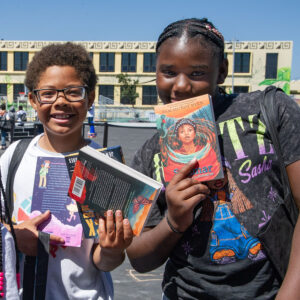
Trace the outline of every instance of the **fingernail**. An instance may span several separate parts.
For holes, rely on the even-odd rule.
[[[122,214],[123,213],[119,210],[117,210],[115,214],[117,215],[115,216],[121,216]]]
[[[197,160],[198,159],[194,158],[190,161],[190,164],[195,164]]]
[[[125,225],[128,225],[129,224],[129,220],[128,219],[124,219],[123,221]]]
[[[112,216],[113,214],[112,210],[108,210],[107,212],[107,216]]]

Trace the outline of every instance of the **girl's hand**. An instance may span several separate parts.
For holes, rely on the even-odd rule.
[[[114,220],[113,211],[108,209],[106,219],[102,218],[99,219],[99,244],[94,250],[93,255],[93,259],[94,263],[100,270],[105,271],[111,271],[121,264],[125,258],[125,249],[131,244],[133,237],[133,233],[128,219],[123,219],[122,213],[120,210],[116,211],[115,216],[115,222]]]
[[[168,218],[173,227],[180,232],[183,232],[192,224],[194,215],[193,212],[194,208],[203,200],[205,199],[210,192],[209,188],[204,184],[192,178],[188,178],[188,176],[197,163],[196,159],[193,159],[178,172],[172,179],[169,183],[166,189],[166,198],[168,209]]]
[[[37,254],[38,231],[37,227],[42,223],[47,220],[50,216],[50,211],[46,211],[46,212],[29,220],[27,220],[19,224],[14,226],[16,237],[18,249],[23,253],[30,256],[36,256]],[[64,244],[64,239],[60,237],[50,234],[50,243],[59,244]]]

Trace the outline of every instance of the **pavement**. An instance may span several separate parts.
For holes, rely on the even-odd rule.
[[[161,267],[151,272],[140,274],[135,271],[131,266],[127,258],[126,258],[125,262],[111,273],[113,278],[115,294],[115,300],[125,300],[138,299],[145,300],[157,300],[161,299],[161,283],[163,275],[164,266]],[[114,127],[109,127],[108,132],[108,146],[122,145],[122,147],[126,164],[130,165],[136,150],[143,145],[147,138],[151,137],[155,133],[155,129],[151,128],[136,128]],[[103,140],[103,126],[95,126],[95,130],[98,135],[93,139],[102,146]],[[88,125],[85,131],[85,136],[87,136]],[[0,150],[0,157],[3,152],[3,150]]]

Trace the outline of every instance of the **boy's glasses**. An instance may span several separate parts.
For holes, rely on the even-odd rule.
[[[34,94],[36,95],[39,102],[45,104],[50,104],[54,103],[57,99],[59,94],[59,92],[63,92],[64,94],[65,99],[70,102],[76,102],[84,100],[86,97],[86,86],[76,86],[72,87],[68,87],[63,89],[37,89],[33,90]]]

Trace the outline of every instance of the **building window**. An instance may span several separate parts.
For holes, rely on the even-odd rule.
[[[276,53],[267,53],[266,56],[266,66],[265,75],[265,79],[276,79],[277,77],[278,56],[278,54]]]
[[[114,95],[114,86],[112,85],[99,85],[99,104],[115,104],[113,103]]]
[[[144,53],[144,62],[143,71],[146,72],[156,72],[156,54],[154,53]]]
[[[122,104],[126,104],[135,105],[135,101],[133,102],[130,101],[132,100],[124,95],[124,91],[125,87],[123,86],[121,86],[121,96],[120,103]],[[136,91],[136,88],[135,87],[131,87],[135,90],[133,91]]]
[[[93,61],[94,52],[93,54],[93,52],[89,52],[89,56],[92,61]]]
[[[0,84],[0,100],[2,100],[6,99],[7,95],[7,84]]]
[[[122,53],[122,64],[121,71],[124,72],[136,72],[136,71],[137,53]]]
[[[25,71],[27,67],[28,59],[28,52],[14,52],[14,70],[17,71]]]
[[[249,86],[234,86],[234,93],[248,93],[249,89]]]
[[[24,93],[25,92],[24,85],[25,84],[14,84],[13,87],[13,93],[14,101],[17,102],[18,98],[20,95],[20,93]]]
[[[0,71],[7,71],[7,52],[0,52]]]
[[[115,68],[115,53],[100,53],[100,72],[114,72]]]
[[[249,73],[250,69],[250,53],[235,53],[234,58],[234,72],[237,73]]]
[[[143,86],[142,99],[142,104],[145,105],[156,105],[157,103],[157,91],[156,86]]]

